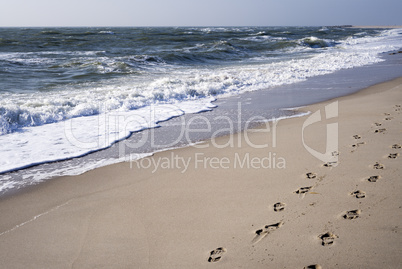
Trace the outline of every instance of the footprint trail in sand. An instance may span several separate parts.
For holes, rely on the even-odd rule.
[[[228,251],[225,248],[221,247],[220,247],[216,249],[211,251],[210,254],[209,259],[208,257],[208,262],[217,262],[221,260],[223,254],[224,254]]]

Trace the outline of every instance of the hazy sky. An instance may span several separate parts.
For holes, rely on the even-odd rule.
[[[350,24],[357,25],[402,25],[402,0],[396,0],[141,0],[12,0],[4,0],[0,7],[0,26],[312,26]]]

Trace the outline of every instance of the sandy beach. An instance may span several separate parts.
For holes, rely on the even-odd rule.
[[[57,178],[0,199],[0,258],[2,268],[328,268],[400,268],[402,261],[402,199],[400,193],[402,189],[401,153],[402,135],[402,77],[395,80],[376,85],[357,93],[299,109],[312,113],[302,117],[270,122],[258,129],[252,129],[233,136],[221,137],[195,146],[162,152],[135,162],[117,164],[93,170],[78,176]]]

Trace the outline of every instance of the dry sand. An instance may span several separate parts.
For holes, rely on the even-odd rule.
[[[302,142],[302,127],[309,116],[278,121],[274,129],[273,122],[266,128],[252,130],[230,137],[224,137],[202,144],[205,148],[190,147],[159,153],[138,162],[118,164],[96,169],[79,176],[58,178],[0,200],[0,259],[2,268],[302,268],[402,268],[402,174],[401,170],[402,118],[402,78],[374,86],[355,94],[303,108],[307,111],[321,111],[322,120],[304,128],[304,143],[313,150],[325,152],[327,124],[339,124],[339,149],[331,154],[338,161],[327,166],[307,151]],[[325,113],[325,106],[338,100],[338,116],[334,113]],[[165,162],[165,167],[154,170],[153,161]],[[179,160],[190,160],[187,170],[180,166]],[[166,166],[174,160],[178,162],[174,169]],[[255,148],[265,144],[269,146],[262,148]]]

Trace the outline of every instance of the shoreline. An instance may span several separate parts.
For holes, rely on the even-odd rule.
[[[139,133],[135,133],[127,139],[118,142],[106,149],[87,154],[83,157],[44,163],[24,169],[7,173],[2,175],[9,178],[12,188],[1,192],[0,196],[7,196],[30,186],[35,185],[59,176],[70,176],[81,174],[83,170],[89,171],[95,168],[91,166],[102,167],[106,163],[120,163],[120,151],[121,143],[134,143],[143,136],[152,136],[154,132],[156,138],[166,137],[166,133],[179,134],[174,131],[176,125],[182,122],[190,122],[192,117],[201,115],[211,121],[216,117],[224,116],[236,108],[242,115],[244,110],[253,111],[255,115],[263,116],[266,120],[270,118],[264,110],[283,102],[283,90],[290,93],[292,98],[285,98],[289,102],[283,107],[301,107],[355,93],[369,86],[385,81],[400,77],[402,73],[399,63],[402,54],[394,52],[382,55],[384,62],[352,69],[342,70],[334,73],[316,77],[293,85],[280,86],[268,91],[259,91],[242,94],[241,98],[236,97],[219,99],[215,102],[219,108],[200,114],[188,114],[160,123],[162,128],[148,129]],[[189,142],[183,138],[178,144],[167,148],[178,148],[195,142],[208,140],[212,136],[213,130],[209,133],[195,134],[197,140]],[[312,96],[308,93],[313,89],[318,89],[327,84],[332,84],[331,90],[320,91]],[[160,148],[149,151],[144,147],[134,152],[147,155],[152,152],[158,152]],[[238,102],[242,102],[241,111],[239,111]],[[218,130],[225,127],[215,124]],[[172,142],[177,137],[171,135]],[[291,99],[298,100],[296,105]],[[269,99],[269,103],[260,101]],[[275,117],[282,117],[280,114]],[[259,109],[257,113],[255,108]],[[238,132],[238,128],[234,132]]]
[[[80,145],[76,146],[62,138],[67,136],[61,132],[48,137],[61,139],[65,142],[50,142],[50,146],[45,146],[43,152],[34,146],[47,144],[40,140],[22,146],[12,141],[19,141],[20,136],[16,133],[16,140],[13,135],[5,136],[4,145],[11,145],[4,147],[5,160],[14,160],[10,163],[4,162],[6,167],[13,171],[2,175],[1,195],[8,192],[12,188],[19,188],[47,180],[52,177],[56,176],[77,174],[106,164],[119,161],[122,155],[120,146],[126,143],[136,142],[144,136],[155,133],[161,141],[167,137],[165,133],[170,133],[171,140],[158,144],[156,149],[147,141],[141,144],[141,148],[137,147],[132,149],[128,147],[124,147],[124,153],[147,153],[156,151],[163,147],[168,148],[189,143],[188,139],[179,140],[175,125],[181,123],[174,119],[160,124],[160,130],[151,130],[133,134],[128,138],[122,140],[113,135],[109,135],[108,143],[104,143],[102,138],[95,139],[99,145],[88,150]],[[233,108],[226,104],[230,102],[233,107],[237,101],[242,102],[242,112],[247,112],[250,116],[261,115],[267,119],[282,116],[282,108],[297,107],[347,94],[378,82],[401,76],[402,72],[398,61],[402,54],[391,56],[384,52],[375,56],[380,61],[387,60],[383,63],[380,62],[359,67],[342,69],[329,74],[310,77],[304,81],[293,84],[271,87],[260,92],[270,92],[270,94],[252,94],[244,93],[238,100],[236,96],[218,99],[216,103],[220,102],[218,107],[210,112],[203,113],[202,116],[210,119],[216,116],[230,115]],[[25,131],[27,141],[31,141],[30,137],[42,137],[36,134],[48,129],[58,130],[63,129],[63,122],[59,122],[61,126],[47,125],[27,129],[34,131],[32,135]],[[209,134],[200,132],[191,137],[189,142],[207,140],[214,131]],[[84,128],[78,128],[73,133],[82,137],[87,137],[96,127],[83,133]],[[83,122],[92,120],[96,117],[82,117]],[[187,122],[191,121],[191,116],[179,117]],[[74,122],[79,126],[87,126],[83,123],[75,121],[82,118],[78,117]],[[66,144],[62,148],[71,150],[56,150],[62,144]],[[16,167],[30,167],[26,169],[20,170]],[[282,95],[286,92],[290,92],[287,97]],[[13,151],[18,153],[14,159]],[[72,156],[83,156],[78,159]],[[232,121],[237,121],[232,116]],[[251,102],[248,98],[254,98]],[[260,113],[265,110],[265,114]],[[216,128],[220,128],[219,124]]]
[[[56,178],[0,199],[0,211],[3,217],[0,223],[0,256],[6,268],[20,268],[24,266],[62,268],[68,266],[80,268],[106,267],[165,268],[203,268],[211,264],[222,268],[249,267],[253,268],[280,267],[299,268],[319,263],[323,268],[372,268],[385,267],[394,268],[402,262],[398,251],[402,245],[400,212],[402,202],[398,192],[402,188],[400,163],[401,149],[393,146],[402,144],[400,137],[402,94],[402,77],[394,80],[378,84],[355,93],[304,107],[299,111],[312,111],[309,116],[286,119],[230,136],[225,136],[193,146],[160,152],[132,163],[120,163],[95,169],[78,176]],[[311,152],[325,152],[328,145],[326,136],[327,124],[338,124],[338,149],[330,152],[332,157],[323,161],[316,158]],[[306,120],[321,109],[321,120],[306,126]],[[328,114],[325,109],[337,101],[337,109]]]

